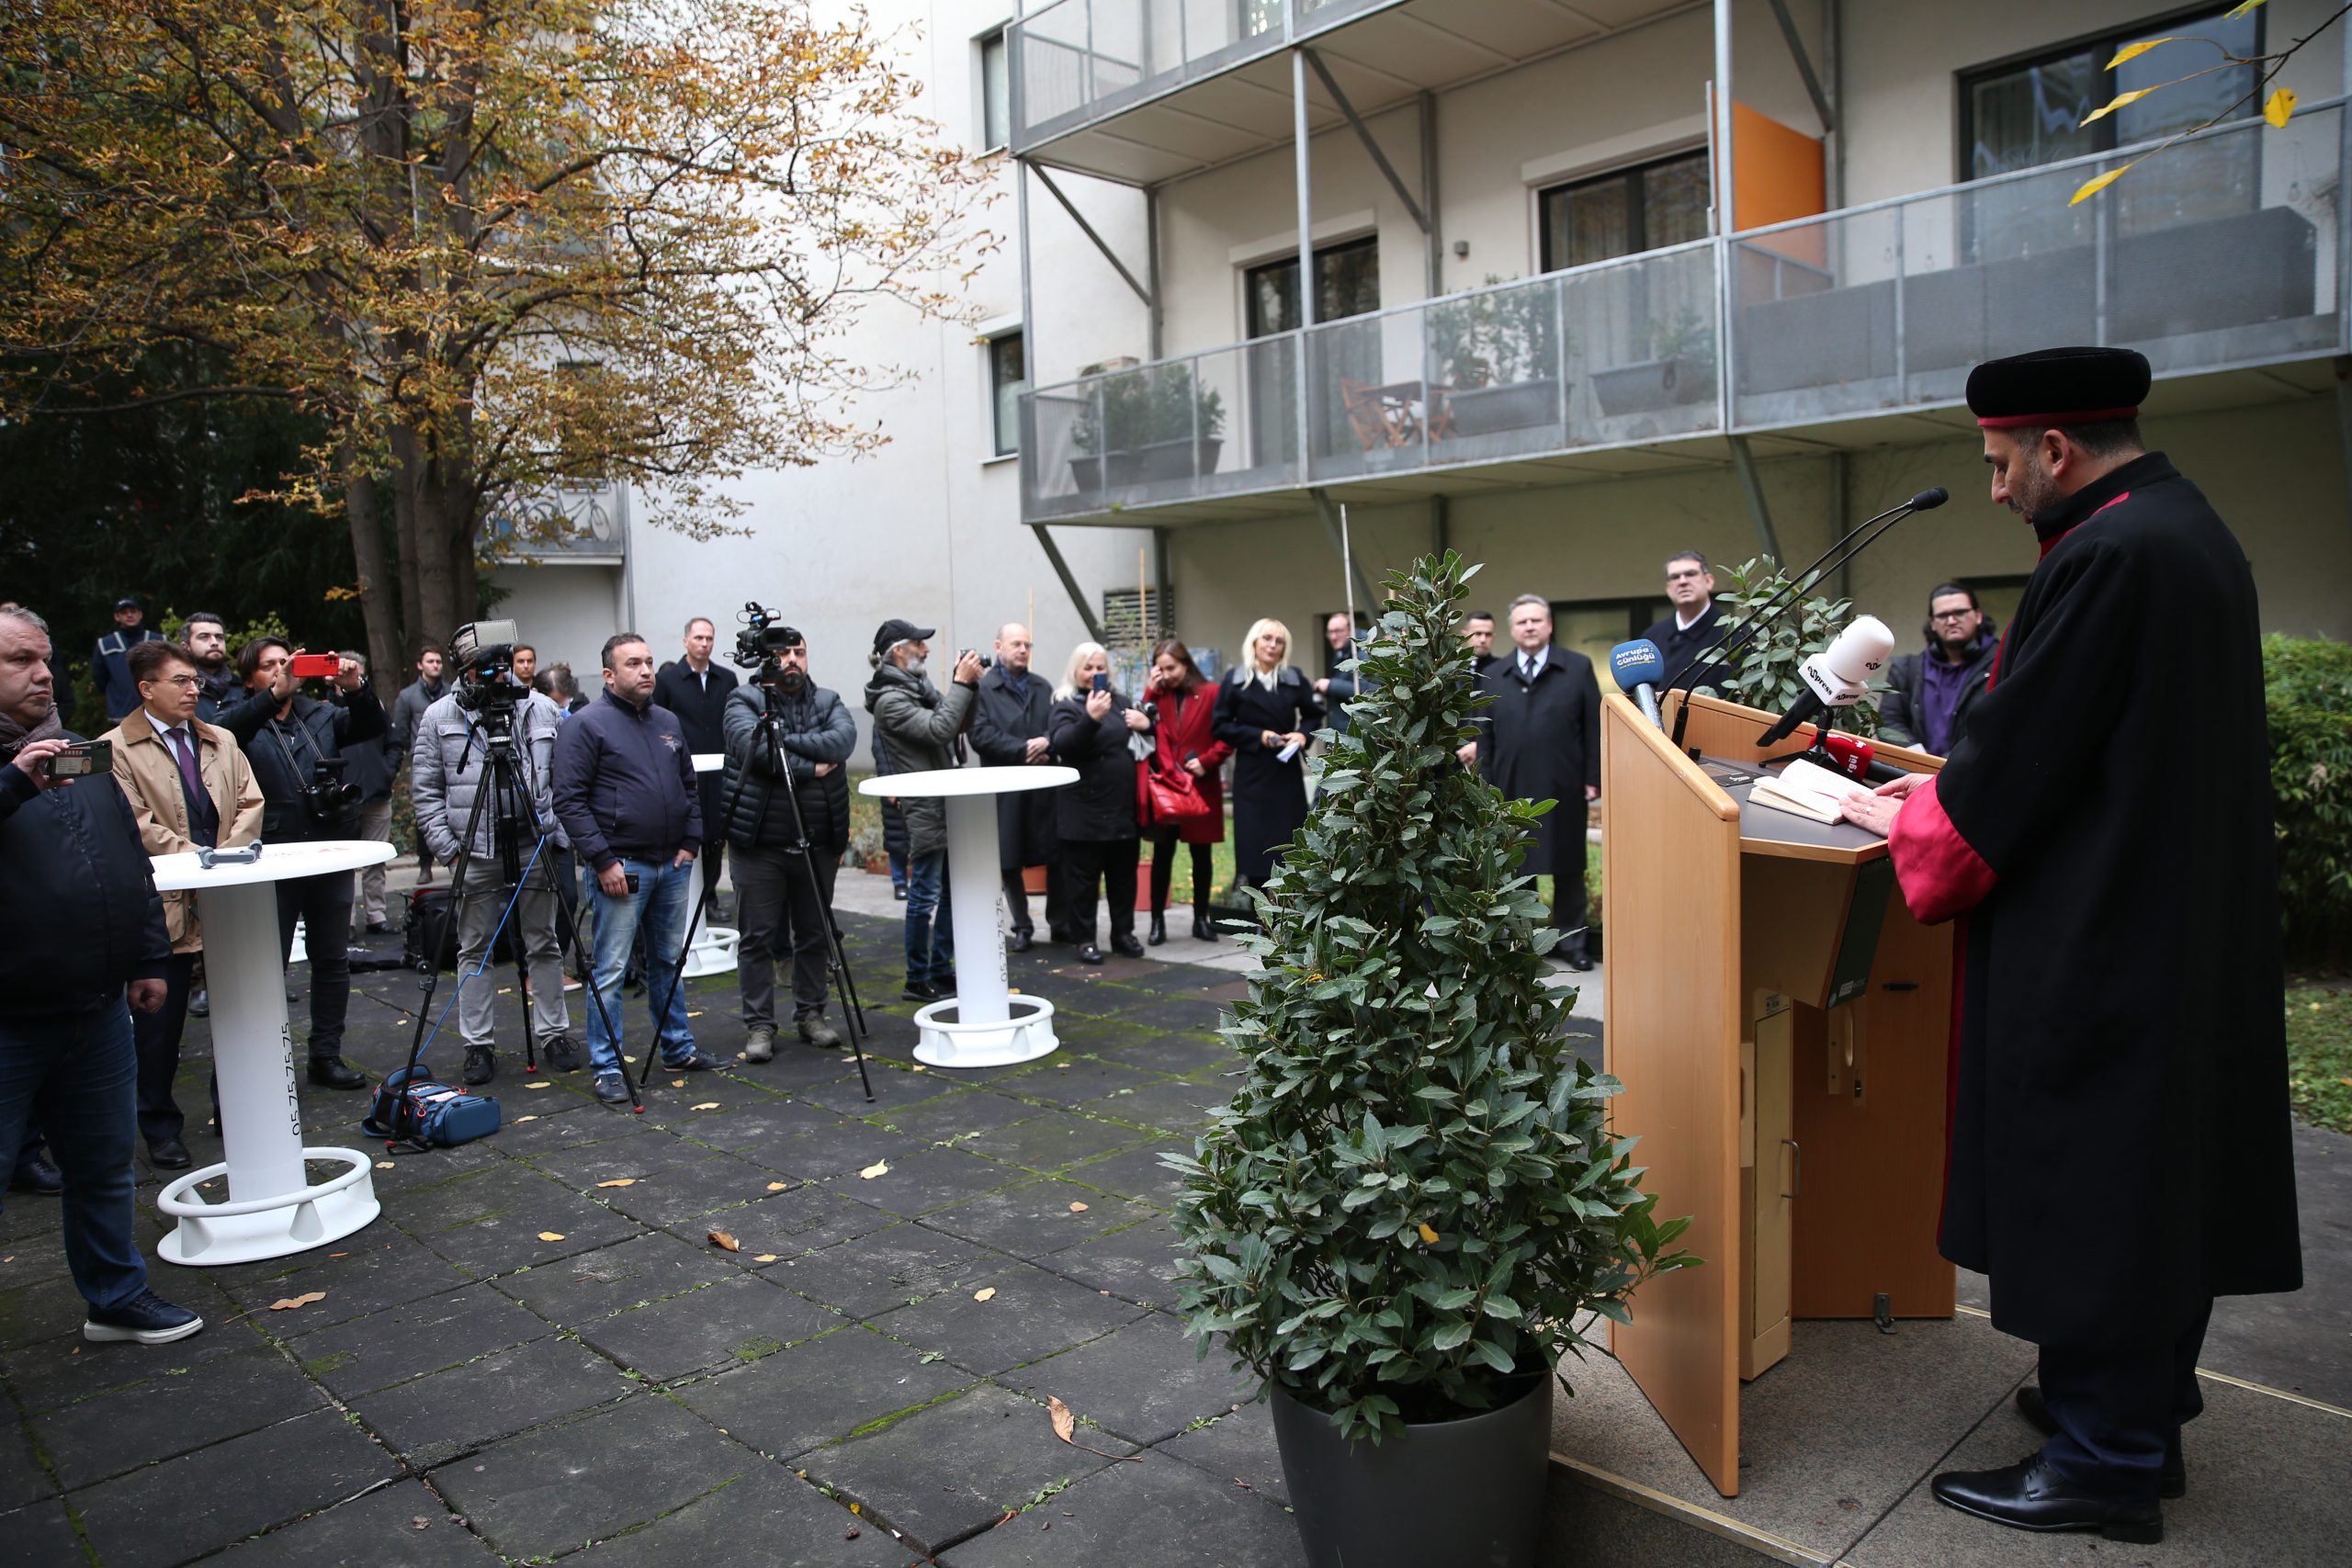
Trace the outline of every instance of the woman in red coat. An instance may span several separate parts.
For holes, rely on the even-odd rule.
[[[1216,688],[1201,673],[1184,643],[1168,638],[1155,647],[1147,709],[1156,706],[1155,749],[1150,769],[1167,778],[1188,775],[1209,808],[1205,816],[1179,823],[1154,823],[1149,816],[1149,780],[1138,774],[1146,832],[1152,845],[1148,943],[1158,945],[1166,941],[1165,914],[1172,875],[1176,843],[1191,845],[1194,916],[1193,935],[1200,941],[1215,941],[1207,912],[1213,873],[1213,848],[1225,838],[1225,818],[1219,769],[1232,749],[1212,734]]]

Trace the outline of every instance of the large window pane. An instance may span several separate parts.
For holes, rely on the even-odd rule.
[[[1644,172],[1645,249],[1657,249],[1706,238],[1711,200],[1707,162],[1702,154],[1656,165]]]
[[[983,96],[982,130],[984,150],[1009,146],[1010,124],[1009,62],[1006,34],[1001,30],[980,39],[981,55]]]
[[[1550,271],[1609,260],[1706,237],[1709,199],[1709,174],[1706,155],[1701,152],[1555,187],[1541,193],[1541,270]]]
[[[1023,335],[1018,332],[989,339],[988,349],[993,414],[993,450],[998,456],[1008,455],[1019,450],[1019,399],[1027,389]]]

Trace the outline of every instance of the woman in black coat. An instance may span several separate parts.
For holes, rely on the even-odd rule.
[[[1215,713],[1214,735],[1235,750],[1233,792],[1237,882],[1261,886],[1279,855],[1307,818],[1305,756],[1309,736],[1325,723],[1324,707],[1302,671],[1284,662],[1292,639],[1282,622],[1261,618],[1249,629],[1246,659],[1219,683]]]
[[[1085,964],[1102,964],[1106,956],[1095,943],[1095,904],[1099,884],[1109,902],[1113,948],[1127,956],[1142,957],[1144,950],[1134,932],[1139,840],[1136,807],[1136,759],[1127,737],[1150,730],[1150,721],[1123,695],[1109,688],[1107,652],[1100,643],[1083,642],[1075,649],[1048,718],[1047,735],[1053,755],[1080,773],[1079,781],[1056,792],[1057,833],[1061,842],[1069,918],[1081,942],[1078,956]]]

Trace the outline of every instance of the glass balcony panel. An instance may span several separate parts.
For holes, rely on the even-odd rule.
[[[1088,122],[1175,85],[1213,73],[1282,46],[1289,35],[1284,0],[1057,0],[1013,24],[1009,30],[1023,93],[1013,139],[1018,148]],[[1332,0],[1355,10],[1395,0]]]
[[[1569,391],[1564,447],[1622,444],[1705,433],[1719,427],[1714,248],[1702,243],[1558,275]]]
[[[1150,365],[1124,367],[1023,397],[1023,457],[1024,517],[1091,514],[1115,506],[1148,505],[1219,493],[1279,488],[1297,479],[1295,337],[1285,336]]]
[[[1448,464],[1498,459],[1560,449],[1565,441],[1563,406],[1568,381],[1560,280],[1548,277],[1430,302],[1415,310],[1420,318],[1429,461]]]
[[[1396,0],[1291,0],[1297,31],[1301,33],[1327,28],[1349,17],[1393,4]]]
[[[1422,359],[1420,309],[1416,308],[1357,316],[1315,328],[1306,333],[1306,423],[1310,473],[1318,480],[1420,468],[1427,463],[1428,393],[1421,376]]]
[[[616,558],[625,553],[625,497],[617,483],[582,483],[558,487],[526,499],[511,498],[492,509],[484,523],[485,553],[497,559],[557,561],[590,558]]]

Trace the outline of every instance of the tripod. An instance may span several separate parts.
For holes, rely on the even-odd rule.
[[[763,692],[757,739],[771,773],[782,780],[796,838],[786,852],[807,870],[803,881],[826,931],[826,968],[842,1007],[845,1031],[868,1103],[875,1099],[860,1038],[869,1032],[849,969],[843,941],[828,902],[820,896],[813,857],[793,774],[784,757],[776,717],[766,700],[770,683],[755,676],[752,683]],[[707,886],[689,920],[678,960],[671,977],[672,993],[683,979],[683,963],[711,893]],[[643,1074],[650,1077],[658,1043],[659,1023],[670,1000],[667,993],[655,1011],[656,1043],[650,1047]],[[752,837],[755,847],[763,835],[774,791],[763,796]],[[786,881],[787,908],[794,880],[787,874]]]
[[[468,881],[484,811],[492,808],[492,843],[508,900],[487,941],[474,976],[459,976],[459,987],[488,972],[497,942],[522,898],[527,876],[539,867],[547,844],[546,834],[535,834],[528,861],[524,860],[521,828],[533,799],[514,739],[513,705],[492,701],[470,725],[464,750],[469,755],[479,741],[487,775],[476,794],[451,871],[453,890],[448,917],[423,987],[424,992],[407,1066],[413,1076],[426,1037],[441,966],[455,965],[454,949],[469,898]],[[536,1074],[537,1063],[526,947],[518,941],[514,955],[516,981],[514,992],[522,1015],[526,1074]],[[591,1000],[615,1039],[618,1038],[598,991],[589,986]],[[576,952],[581,939],[579,915],[575,908],[571,934]],[[557,897],[551,874],[547,874],[548,897]],[[627,1082],[626,1054],[621,1055],[621,1070]]]

